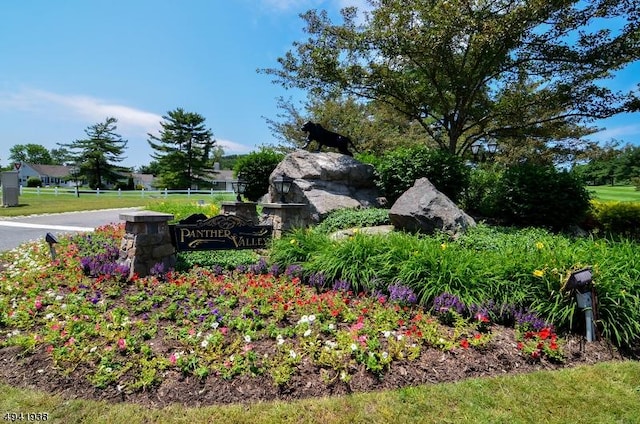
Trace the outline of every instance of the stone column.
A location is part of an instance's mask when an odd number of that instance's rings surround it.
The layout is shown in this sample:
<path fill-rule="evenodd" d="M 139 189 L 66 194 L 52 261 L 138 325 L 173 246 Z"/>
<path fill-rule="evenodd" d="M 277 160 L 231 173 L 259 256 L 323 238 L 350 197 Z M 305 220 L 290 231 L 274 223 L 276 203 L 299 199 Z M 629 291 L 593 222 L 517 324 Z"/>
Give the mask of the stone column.
<path fill-rule="evenodd" d="M 176 265 L 176 251 L 171 242 L 171 237 L 168 222 L 173 219 L 173 215 L 149 211 L 131 211 L 133 212 L 120 214 L 120 219 L 125 221 L 125 235 L 121 242 L 120 253 L 120 262 L 130 266 L 130 278 L 136 273 L 140 278 L 149 275 L 152 267 L 162 265 L 164 273 Z"/>
<path fill-rule="evenodd" d="M 293 228 L 306 228 L 310 223 L 310 217 L 307 204 L 301 203 L 262 203 L 262 213 L 260 223 L 264 225 L 273 225 L 273 237 L 277 238 L 281 237 L 282 233 Z"/>
<path fill-rule="evenodd" d="M 240 218 L 250 221 L 255 225 L 259 224 L 258 223 L 258 217 L 256 207 L 257 203 L 255 202 L 225 201 L 221 203 L 221 214 L 225 214 L 234 215 Z"/>

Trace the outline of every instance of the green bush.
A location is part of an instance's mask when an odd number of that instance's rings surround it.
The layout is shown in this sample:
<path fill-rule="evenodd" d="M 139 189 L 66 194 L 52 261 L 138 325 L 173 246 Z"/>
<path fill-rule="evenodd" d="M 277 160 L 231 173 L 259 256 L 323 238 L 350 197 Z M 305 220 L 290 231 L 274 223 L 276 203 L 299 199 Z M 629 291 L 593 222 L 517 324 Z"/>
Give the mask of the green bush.
<path fill-rule="evenodd" d="M 469 184 L 462 197 L 462 206 L 465 211 L 469 213 L 476 214 L 486 217 L 492 217 L 496 215 L 495 190 L 501 178 L 502 174 L 497 168 L 479 168 L 471 170 Z"/>
<path fill-rule="evenodd" d="M 415 180 L 425 177 L 439 190 L 455 202 L 459 200 L 461 194 L 468 185 L 469 179 L 469 169 L 463 162 L 461 158 L 439 149 L 432 149 L 422 146 L 416 146 L 408 148 L 399 148 L 385 154 L 376 165 L 377 183 L 379 188 L 390 204 L 394 203 L 406 190 L 413 186 Z"/>
<path fill-rule="evenodd" d="M 526 162 L 512 166 L 506 170 L 497 185 L 495 191 L 495 197 L 491 202 L 496 205 L 496 217 L 510 225 L 543 227 L 559 230 L 580 222 L 587 213 L 590 207 L 590 196 L 582 181 L 568 171 L 560 171 L 551 165 L 543 165 Z"/>
<path fill-rule="evenodd" d="M 36 177 L 29 177 L 27 181 L 27 187 L 42 187 L 42 182 L 40 178 Z"/>
<path fill-rule="evenodd" d="M 342 209 L 331 211 L 320 224 L 316 226 L 316 230 L 326 233 L 334 232 L 342 229 L 366 227 L 390 224 L 388 209 L 374 208 L 360 208 L 358 209 Z"/>
<path fill-rule="evenodd" d="M 195 266 L 207 268 L 212 268 L 219 267 L 224 270 L 230 270 L 234 269 L 238 266 L 255 264 L 259 259 L 259 255 L 255 252 L 251 250 L 223 250 L 219 251 L 195 251 L 179 252 L 177 256 L 176 271 L 185 271 L 190 269 Z"/>
<path fill-rule="evenodd" d="M 591 215 L 595 222 L 594 226 L 608 235 L 628 237 L 636 239 L 640 239 L 640 203 L 630 202 L 595 202 L 594 200 Z"/>
<path fill-rule="evenodd" d="M 285 156 L 270 149 L 262 149 L 258 152 L 253 152 L 238 159 L 234 167 L 234 172 L 237 178 L 248 182 L 244 196 L 251 201 L 257 201 L 268 192 L 269 182 L 269 176 Z"/>

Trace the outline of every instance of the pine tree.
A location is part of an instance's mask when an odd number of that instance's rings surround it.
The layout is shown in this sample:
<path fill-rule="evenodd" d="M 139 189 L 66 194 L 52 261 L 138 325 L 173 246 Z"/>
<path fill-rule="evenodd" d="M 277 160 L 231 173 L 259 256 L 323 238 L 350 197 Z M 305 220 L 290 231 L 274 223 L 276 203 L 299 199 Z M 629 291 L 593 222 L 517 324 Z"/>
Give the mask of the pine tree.
<path fill-rule="evenodd" d="M 160 171 L 159 180 L 159 186 L 171 189 L 198 188 L 211 187 L 213 164 L 211 158 L 214 152 L 215 139 L 211 130 L 205 128 L 205 118 L 197 113 L 185 112 L 181 107 L 173 111 L 169 111 L 160 124 L 162 128 L 158 136 L 149 134 L 148 143 L 157 152 L 151 156 L 158 162 Z"/>
<path fill-rule="evenodd" d="M 68 148 L 70 155 L 80 169 L 80 174 L 87 179 L 91 188 L 105 188 L 107 183 L 116 183 L 122 176 L 121 172 L 127 170 L 115 164 L 127 158 L 122 156 L 127 144 L 127 140 L 123 140 L 121 136 L 115 132 L 117 128 L 117 119 L 109 116 L 105 121 L 88 127 L 85 131 L 87 138 L 78 140 L 68 144 L 58 144 L 62 147 Z"/>

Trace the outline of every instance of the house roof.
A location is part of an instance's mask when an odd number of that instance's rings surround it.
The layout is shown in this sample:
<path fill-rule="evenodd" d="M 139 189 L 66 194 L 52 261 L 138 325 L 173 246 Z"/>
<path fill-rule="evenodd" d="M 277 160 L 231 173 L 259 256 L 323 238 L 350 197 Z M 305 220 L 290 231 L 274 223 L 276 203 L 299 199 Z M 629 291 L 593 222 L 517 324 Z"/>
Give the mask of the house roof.
<path fill-rule="evenodd" d="M 61 178 L 68 178 L 71 173 L 71 167 L 67 166 L 59 165 L 52 165 L 30 164 L 24 164 L 31 168 L 41 176 L 45 176 Z"/>

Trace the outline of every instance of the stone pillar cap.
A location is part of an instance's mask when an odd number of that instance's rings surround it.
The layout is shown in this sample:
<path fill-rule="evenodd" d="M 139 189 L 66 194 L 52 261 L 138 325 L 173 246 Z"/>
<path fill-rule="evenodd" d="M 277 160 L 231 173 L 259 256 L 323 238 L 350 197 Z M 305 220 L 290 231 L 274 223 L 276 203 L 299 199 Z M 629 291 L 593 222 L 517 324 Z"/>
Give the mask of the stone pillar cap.
<path fill-rule="evenodd" d="M 173 219 L 174 215 L 172 214 L 150 211 L 143 210 L 145 211 L 134 211 L 120 214 L 118 219 L 130 222 L 165 222 Z"/>

